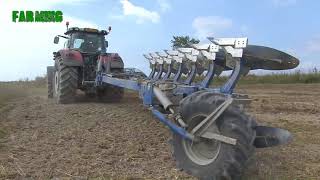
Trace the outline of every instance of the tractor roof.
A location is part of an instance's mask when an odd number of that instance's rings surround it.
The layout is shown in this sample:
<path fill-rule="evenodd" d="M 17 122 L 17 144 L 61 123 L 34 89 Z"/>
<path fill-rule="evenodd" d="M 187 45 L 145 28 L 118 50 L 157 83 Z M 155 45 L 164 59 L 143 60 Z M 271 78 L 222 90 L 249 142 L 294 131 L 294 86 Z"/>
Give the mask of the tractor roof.
<path fill-rule="evenodd" d="M 65 33 L 67 35 L 78 32 L 81 32 L 95 34 L 106 35 L 109 33 L 105 30 L 101 30 L 99 31 L 98 29 L 88 28 L 84 28 L 72 27 L 68 29 Z"/>

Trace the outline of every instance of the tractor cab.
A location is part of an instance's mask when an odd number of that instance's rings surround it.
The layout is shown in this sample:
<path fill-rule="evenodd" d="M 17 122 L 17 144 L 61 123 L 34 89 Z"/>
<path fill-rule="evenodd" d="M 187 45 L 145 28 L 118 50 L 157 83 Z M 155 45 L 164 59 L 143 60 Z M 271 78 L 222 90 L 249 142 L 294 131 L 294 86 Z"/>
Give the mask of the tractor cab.
<path fill-rule="evenodd" d="M 66 41 L 63 48 L 58 51 L 53 53 L 54 57 L 55 65 L 55 71 L 58 72 L 66 67 L 71 68 L 70 72 L 75 70 L 77 74 L 77 80 L 78 84 L 77 89 L 83 90 L 87 94 L 96 94 L 96 90 L 94 85 L 97 73 L 109 73 L 122 72 L 124 67 L 123 62 L 120 56 L 116 53 L 107 53 L 106 50 L 108 46 L 105 36 L 109 34 L 111 30 L 111 26 L 106 30 L 101 30 L 90 28 L 85 28 L 73 27 L 69 28 L 69 22 L 66 23 L 67 31 L 62 35 L 58 35 L 54 37 L 54 43 L 58 45 L 60 37 L 66 39 Z"/>
<path fill-rule="evenodd" d="M 105 40 L 105 36 L 108 35 L 111 30 L 111 27 L 108 28 L 108 31 L 104 30 L 99 30 L 91 28 L 80 28 L 76 27 L 68 28 L 68 22 L 67 25 L 67 30 L 64 34 L 68 36 L 59 35 L 54 38 L 54 43 L 57 44 L 59 43 L 59 39 L 60 37 L 68 40 L 65 44 L 65 49 L 69 49 L 78 51 L 82 53 L 95 54 L 104 54 L 106 53 L 106 49 L 108 46 L 108 41 Z"/>

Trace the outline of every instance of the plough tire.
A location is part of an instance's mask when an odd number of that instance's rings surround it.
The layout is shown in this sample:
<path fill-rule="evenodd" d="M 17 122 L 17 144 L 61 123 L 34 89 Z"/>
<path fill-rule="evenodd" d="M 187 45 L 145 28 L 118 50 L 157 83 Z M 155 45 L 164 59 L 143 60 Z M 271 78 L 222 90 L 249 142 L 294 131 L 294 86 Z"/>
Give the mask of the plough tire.
<path fill-rule="evenodd" d="M 230 105 L 216 121 L 213 125 L 209 127 L 207 131 L 221 134 L 225 136 L 233 138 L 237 140 L 237 145 L 232 145 L 213 140 L 201 138 L 199 142 L 192 142 L 185 140 L 180 136 L 176 134 L 173 135 L 173 154 L 178 168 L 183 170 L 189 174 L 201 179 L 208 180 L 229 180 L 240 179 L 243 171 L 246 165 L 247 160 L 253 155 L 255 148 L 253 144 L 256 134 L 254 127 L 256 126 L 255 121 L 248 116 L 238 108 L 232 105 Z M 186 130 L 190 131 L 226 99 L 224 95 L 206 91 L 199 91 L 183 99 L 180 104 L 180 108 L 182 118 L 188 126 Z"/>

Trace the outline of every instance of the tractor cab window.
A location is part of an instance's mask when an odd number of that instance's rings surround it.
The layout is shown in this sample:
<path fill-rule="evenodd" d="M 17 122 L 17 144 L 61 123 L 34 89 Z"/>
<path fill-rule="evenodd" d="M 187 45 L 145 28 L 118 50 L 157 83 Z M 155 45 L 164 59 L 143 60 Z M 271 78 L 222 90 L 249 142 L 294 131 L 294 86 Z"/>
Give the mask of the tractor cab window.
<path fill-rule="evenodd" d="M 84 44 L 84 39 L 74 39 L 73 44 L 73 48 L 77 49 L 81 49 L 80 48 L 82 44 L 83 42 Z"/>
<path fill-rule="evenodd" d="M 96 34 L 80 33 L 76 33 L 71 35 L 71 41 L 70 48 L 80 50 L 81 52 L 94 53 L 100 52 L 104 50 L 105 50 L 104 39 L 105 38 L 101 35 Z"/>

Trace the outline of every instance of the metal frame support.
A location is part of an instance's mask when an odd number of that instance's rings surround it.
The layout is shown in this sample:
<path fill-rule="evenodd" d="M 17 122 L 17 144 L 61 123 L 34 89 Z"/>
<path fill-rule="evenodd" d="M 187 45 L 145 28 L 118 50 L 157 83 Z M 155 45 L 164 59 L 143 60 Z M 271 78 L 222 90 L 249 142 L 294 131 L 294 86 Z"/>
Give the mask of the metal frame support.
<path fill-rule="evenodd" d="M 207 128 L 211 126 L 225 110 L 232 104 L 234 98 L 230 97 L 228 99 L 221 104 L 210 114 L 195 127 L 193 128 L 191 132 L 192 134 L 196 134 L 201 136 L 207 129 Z"/>
<path fill-rule="evenodd" d="M 151 65 L 152 69 L 151 67 L 152 70 L 148 77 L 148 79 L 153 79 L 154 76 L 156 72 L 156 65 Z"/>
<path fill-rule="evenodd" d="M 152 79 L 157 80 L 158 80 L 162 77 L 163 71 L 163 64 L 159 64 L 159 70 L 155 77 Z"/>
<path fill-rule="evenodd" d="M 236 145 L 237 141 L 236 139 L 221 135 L 222 134 L 213 133 L 205 131 L 221 116 L 221 115 L 232 103 L 234 98 L 230 97 L 227 99 L 202 121 L 194 128 L 191 130 L 191 134 L 196 136 L 195 137 L 201 136 L 199 137 L 201 137 L 209 139 L 214 139 L 228 144 L 235 145 Z"/>
<path fill-rule="evenodd" d="M 248 38 L 223 38 L 217 39 L 210 37 L 208 37 L 209 41 L 210 41 L 215 44 L 220 45 L 226 54 L 226 63 L 228 67 L 232 67 L 233 69 L 232 73 L 227 82 L 221 87 L 220 86 L 220 91 L 221 93 L 232 94 L 235 87 L 240 77 L 248 68 L 244 67 L 242 58 L 243 54 L 243 49 L 247 46 L 248 42 Z"/>
<path fill-rule="evenodd" d="M 172 71 L 172 64 L 167 64 L 167 70 L 165 71 L 167 71 L 163 77 L 162 80 L 168 80 L 170 78 Z"/>
<path fill-rule="evenodd" d="M 143 55 L 148 61 L 149 59 L 150 66 L 152 70 L 149 75 L 148 78 L 149 79 L 153 79 L 154 76 L 156 72 L 156 61 L 154 60 L 153 59 L 151 56 L 144 54 Z"/>
<path fill-rule="evenodd" d="M 200 53 L 201 52 L 193 48 L 178 48 L 179 54 L 180 57 L 185 59 L 191 63 L 191 70 L 190 70 L 186 79 L 183 83 L 187 85 L 191 85 L 196 75 L 197 71 L 197 69 L 196 65 L 197 57 Z"/>
<path fill-rule="evenodd" d="M 171 66 L 173 66 L 172 62 L 172 58 L 171 56 L 167 54 L 165 58 L 164 57 L 164 61 L 166 65 L 167 69 L 166 68 L 166 73 L 162 79 L 164 80 L 168 80 L 170 77 L 172 73 L 173 67 Z"/>
<path fill-rule="evenodd" d="M 188 85 L 192 85 L 191 84 L 193 81 L 196 75 L 197 70 L 196 65 L 193 61 L 191 67 L 191 70 L 188 75 L 186 81 L 185 79 L 184 84 Z"/>
<path fill-rule="evenodd" d="M 156 53 L 149 53 L 149 54 L 156 63 L 158 73 L 153 76 L 153 80 L 159 80 L 161 77 L 163 73 L 163 61 L 162 57 L 161 57 Z"/>
<path fill-rule="evenodd" d="M 194 136 L 186 131 L 186 130 L 180 127 L 173 123 L 165 117 L 162 113 L 157 110 L 153 108 L 151 110 L 154 115 L 163 123 L 167 126 L 175 133 L 179 134 L 182 138 L 192 141 L 194 140 Z"/>
<path fill-rule="evenodd" d="M 156 54 L 160 57 L 158 58 L 162 61 L 163 65 L 163 72 L 165 72 L 165 75 L 162 77 L 162 76 L 162 73 L 158 78 L 158 79 L 162 78 L 162 80 L 166 80 L 170 77 L 172 69 L 172 67 L 171 60 L 172 60 L 170 55 L 165 52 L 159 53 L 161 52 L 156 52 Z"/>
<path fill-rule="evenodd" d="M 183 64 L 178 62 L 176 63 L 179 63 L 179 66 L 177 71 L 173 78 L 173 82 L 176 82 L 174 83 L 179 82 L 180 78 L 182 74 L 182 72 Z"/>
<path fill-rule="evenodd" d="M 142 85 L 139 83 L 135 81 L 123 79 L 112 77 L 105 74 L 101 74 L 96 77 L 96 84 L 99 85 L 103 85 L 103 83 L 105 83 L 113 85 L 124 88 L 136 91 L 140 91 Z"/>
<path fill-rule="evenodd" d="M 170 55 L 170 59 L 171 57 L 174 62 L 175 60 L 175 63 L 179 64 L 179 66 L 175 73 L 174 77 L 173 78 L 173 82 L 177 83 L 177 81 L 178 83 L 180 78 L 182 74 L 183 65 L 184 66 L 182 62 L 182 58 L 180 57 L 178 57 L 179 52 L 175 50 L 164 50 L 165 54 L 166 52 L 169 58 Z"/>
<path fill-rule="evenodd" d="M 202 60 L 210 62 L 209 63 L 209 67 L 203 68 L 207 70 L 207 73 L 205 77 L 200 84 L 200 87 L 203 88 L 208 88 L 215 74 L 217 68 L 216 67 L 214 63 L 214 62 L 216 58 L 216 53 L 219 52 L 220 46 L 215 44 L 201 44 L 203 45 L 197 44 L 190 44 L 190 46 L 196 50 L 199 54 L 200 55 L 196 56 L 197 60 L 198 58 Z M 201 70 L 200 72 L 202 72 Z"/>
<path fill-rule="evenodd" d="M 142 100 L 143 100 L 143 105 L 147 107 L 150 106 L 152 106 L 154 101 L 153 100 L 154 95 L 153 90 L 153 85 L 151 83 L 147 83 L 146 85 L 139 86 L 142 88 L 139 91 L 139 95 Z"/>
<path fill-rule="evenodd" d="M 232 94 L 235 87 L 239 79 L 242 74 L 242 70 L 244 69 L 241 59 L 240 58 L 235 60 L 235 64 L 231 75 L 227 81 L 224 85 L 220 87 L 220 91 L 221 93 Z"/>
<path fill-rule="evenodd" d="M 205 77 L 202 81 L 200 85 L 203 88 L 208 88 L 212 81 L 214 77 L 216 71 L 216 67 L 214 63 L 214 61 L 210 61 L 212 62 L 209 62 L 209 68 Z"/>

